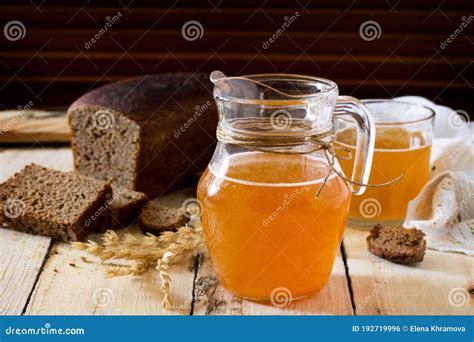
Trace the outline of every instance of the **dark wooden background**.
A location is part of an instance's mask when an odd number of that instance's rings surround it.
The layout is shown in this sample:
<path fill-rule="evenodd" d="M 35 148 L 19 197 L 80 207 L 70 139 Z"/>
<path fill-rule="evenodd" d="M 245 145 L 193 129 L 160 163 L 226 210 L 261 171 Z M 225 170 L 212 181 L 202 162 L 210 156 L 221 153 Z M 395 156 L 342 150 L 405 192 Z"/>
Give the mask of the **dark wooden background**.
<path fill-rule="evenodd" d="M 474 109 L 474 64 L 474 22 L 443 50 L 440 46 L 460 25 L 462 20 L 474 14 L 474 0 L 381 0 L 284 1 L 218 0 L 203 1 L 183 0 L 176 1 L 128 0 L 115 1 L 34 0 L 30 1 L 0 1 L 0 22 L 2 27 L 11 20 L 20 20 L 26 28 L 25 38 L 12 42 L 0 35 L 0 108 L 12 108 L 32 102 L 36 107 L 55 106 L 66 106 L 87 90 L 117 79 L 149 73 L 220 69 L 229 75 L 268 72 L 284 72 L 309 74 L 333 79 L 339 84 L 341 93 L 363 98 L 421 95 L 443 104 L 472 113 Z M 359 35 L 359 26 L 367 20 L 375 20 L 381 27 L 381 38 L 365 42 Z M 194 41 L 186 41 L 181 34 L 183 24 L 191 20 L 198 20 L 204 29 L 202 38 Z M 123 15 L 89 50 L 84 46 L 118 10 Z M 299 14 L 297 20 L 272 44 L 265 50 L 262 46 L 296 10 Z"/>

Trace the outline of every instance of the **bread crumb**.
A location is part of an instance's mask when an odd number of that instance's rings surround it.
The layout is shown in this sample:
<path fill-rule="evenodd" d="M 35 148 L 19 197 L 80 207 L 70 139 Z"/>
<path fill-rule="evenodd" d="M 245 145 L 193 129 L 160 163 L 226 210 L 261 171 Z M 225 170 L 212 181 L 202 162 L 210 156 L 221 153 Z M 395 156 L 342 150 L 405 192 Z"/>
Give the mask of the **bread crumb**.
<path fill-rule="evenodd" d="M 92 263 L 92 261 L 83 256 L 80 257 L 82 258 L 80 258 L 82 262 L 87 263 Z"/>
<path fill-rule="evenodd" d="M 426 242 L 424 238 L 424 233 L 420 230 L 414 228 L 412 229 L 406 229 L 401 226 L 384 226 L 377 224 L 371 231 L 367 238 L 367 247 L 369 252 L 379 257 L 396 263 L 405 264 L 417 262 L 421 262 L 423 260 L 426 248 Z"/>

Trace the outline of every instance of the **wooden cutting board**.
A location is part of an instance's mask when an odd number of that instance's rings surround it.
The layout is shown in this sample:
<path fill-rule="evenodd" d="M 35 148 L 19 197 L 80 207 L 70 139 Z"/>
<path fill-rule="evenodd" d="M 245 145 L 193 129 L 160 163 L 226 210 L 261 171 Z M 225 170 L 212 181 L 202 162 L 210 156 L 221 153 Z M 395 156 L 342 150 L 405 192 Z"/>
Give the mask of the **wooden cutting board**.
<path fill-rule="evenodd" d="M 70 131 L 67 120 L 65 109 L 47 111 L 45 110 L 14 110 L 0 111 L 0 144 L 9 144 L 44 143 L 69 143 L 70 139 Z"/>

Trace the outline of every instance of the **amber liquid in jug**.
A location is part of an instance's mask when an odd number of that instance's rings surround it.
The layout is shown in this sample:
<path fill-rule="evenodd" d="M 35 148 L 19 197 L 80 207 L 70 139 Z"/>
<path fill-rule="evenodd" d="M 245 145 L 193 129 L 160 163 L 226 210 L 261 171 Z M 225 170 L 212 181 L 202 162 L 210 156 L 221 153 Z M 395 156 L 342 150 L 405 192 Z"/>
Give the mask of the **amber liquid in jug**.
<path fill-rule="evenodd" d="M 213 265 L 222 284 L 236 295 L 254 300 L 267 299 L 273 296 L 272 292 L 280 288 L 289 291 L 293 300 L 318 290 L 325 285 L 330 275 L 346 222 L 351 196 L 351 192 L 343 180 L 334 174 L 330 176 L 322 191 L 319 199 L 315 199 L 315 195 L 329 170 L 327 162 L 323 159 L 302 155 L 292 155 L 250 152 L 233 155 L 230 159 L 225 175 L 219 176 L 209 167 L 201 179 L 198 188 L 198 198 L 206 209 L 201 216 L 207 245 L 213 258 Z"/>

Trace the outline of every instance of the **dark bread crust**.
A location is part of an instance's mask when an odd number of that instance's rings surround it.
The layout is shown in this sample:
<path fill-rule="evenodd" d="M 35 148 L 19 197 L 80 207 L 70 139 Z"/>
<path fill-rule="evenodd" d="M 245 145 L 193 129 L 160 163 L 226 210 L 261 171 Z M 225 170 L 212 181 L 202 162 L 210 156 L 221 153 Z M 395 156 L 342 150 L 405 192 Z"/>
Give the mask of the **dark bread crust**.
<path fill-rule="evenodd" d="M 70 123 L 72 130 L 72 146 L 76 170 L 89 176 L 112 181 L 115 185 L 143 192 L 151 197 L 155 197 L 180 187 L 194 179 L 196 174 L 204 170 L 212 155 L 215 145 L 215 133 L 218 117 L 212 95 L 212 87 L 207 73 L 171 73 L 150 75 L 120 81 L 106 85 L 87 93 L 73 103 L 68 110 Z M 137 154 L 121 162 L 132 166 L 128 182 L 116 182 L 117 177 L 108 175 L 103 172 L 97 172 L 84 168 L 85 160 L 91 157 L 81 150 L 80 139 L 84 139 L 84 135 L 78 128 L 78 121 L 72 119 L 73 116 L 80 119 L 88 109 L 93 110 L 103 109 L 123 118 L 136 126 L 139 131 Z M 98 157 L 96 163 L 103 163 L 103 168 L 112 170 L 117 167 L 117 159 L 113 163 Z M 184 132 L 179 130 L 185 126 Z"/>
<path fill-rule="evenodd" d="M 422 262 L 426 249 L 426 242 L 424 238 L 424 234 L 421 230 L 415 229 L 406 229 L 400 226 L 388 226 L 376 225 L 367 237 L 367 244 L 369 252 L 377 256 L 393 262 L 404 264 L 418 262 Z"/>
<path fill-rule="evenodd" d="M 149 200 L 146 194 L 139 192 L 121 189 L 116 187 L 112 187 L 113 194 L 113 198 L 108 207 L 107 206 L 108 213 L 98 228 L 97 232 L 101 233 L 107 230 L 115 230 L 127 227 L 135 222 L 139 215 L 141 210 Z"/>
<path fill-rule="evenodd" d="M 184 210 L 182 209 L 164 207 L 155 202 L 151 201 L 143 208 L 138 220 L 140 229 L 145 233 L 151 233 L 157 235 L 165 231 L 173 231 L 185 225 L 190 219 L 185 214 Z"/>
<path fill-rule="evenodd" d="M 9 228 L 27 233 L 49 236 L 61 241 L 79 241 L 84 240 L 86 236 L 95 230 L 106 210 L 107 199 L 111 197 L 111 188 L 109 183 L 76 174 L 72 172 L 63 172 L 46 168 L 35 164 L 30 164 L 0 185 L 0 215 Z M 12 202 L 8 201 L 14 201 L 18 204 L 15 215 L 7 215 L 8 209 Z"/>

